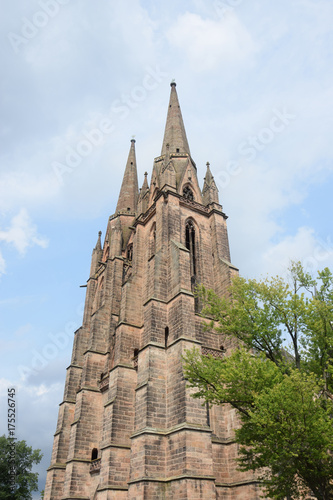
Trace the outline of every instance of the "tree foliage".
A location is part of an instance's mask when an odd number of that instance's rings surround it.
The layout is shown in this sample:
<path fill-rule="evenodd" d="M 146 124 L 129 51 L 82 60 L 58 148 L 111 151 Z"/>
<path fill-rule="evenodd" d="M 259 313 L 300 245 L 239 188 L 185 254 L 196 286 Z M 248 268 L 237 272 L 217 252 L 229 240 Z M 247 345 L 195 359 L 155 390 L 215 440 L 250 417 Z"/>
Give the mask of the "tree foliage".
<path fill-rule="evenodd" d="M 300 263 L 292 263 L 288 280 L 276 277 L 259 281 L 237 277 L 232 284 L 229 297 L 220 298 L 211 291 L 201 287 L 199 294 L 204 304 L 203 316 L 211 318 L 206 327 L 235 339 L 235 348 L 231 355 L 222 360 L 202 356 L 198 350 L 188 351 L 184 359 L 184 373 L 191 387 L 197 389 L 193 397 L 202 398 L 212 404 L 230 404 L 239 411 L 241 427 L 235 430 L 235 439 L 240 444 L 239 469 L 256 471 L 266 489 L 266 494 L 273 499 L 300 498 L 308 489 L 319 499 L 325 500 L 333 498 L 333 400 L 332 396 L 333 360 L 333 278 L 329 269 L 319 272 L 316 281 L 304 271 Z"/>
<path fill-rule="evenodd" d="M 31 472 L 33 464 L 37 464 L 43 459 L 39 449 L 33 451 L 32 447 L 27 446 L 26 441 L 16 441 L 4 435 L 0 437 L 0 500 L 29 500 L 32 498 L 31 493 L 38 490 L 38 473 Z M 13 469 L 13 464 L 15 469 L 15 490 L 12 489 L 11 478 L 11 473 Z M 14 446 L 15 442 L 15 453 L 13 452 Z"/>

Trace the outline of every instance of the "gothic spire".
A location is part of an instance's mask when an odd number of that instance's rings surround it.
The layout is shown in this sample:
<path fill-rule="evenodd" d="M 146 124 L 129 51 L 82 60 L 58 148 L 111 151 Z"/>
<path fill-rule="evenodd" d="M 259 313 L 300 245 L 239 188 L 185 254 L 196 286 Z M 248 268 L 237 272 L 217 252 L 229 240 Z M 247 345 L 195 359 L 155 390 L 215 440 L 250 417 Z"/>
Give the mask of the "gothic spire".
<path fill-rule="evenodd" d="M 98 237 L 95 247 L 93 248 L 92 255 L 90 273 L 90 277 L 94 276 L 99 264 L 98 264 L 102 257 L 102 251 L 101 238 L 102 232 L 100 231 L 99 230 Z"/>
<path fill-rule="evenodd" d="M 101 239 L 102 231 L 99 231 L 98 234 L 98 239 L 96 243 L 96 245 L 94 249 L 94 250 L 99 251 L 102 249 L 101 244 Z"/>
<path fill-rule="evenodd" d="M 148 177 L 148 172 L 145 172 L 144 175 L 144 180 L 141 191 L 143 195 L 148 189 L 149 189 L 147 177 Z"/>
<path fill-rule="evenodd" d="M 146 211 L 148 207 L 149 195 L 149 187 L 147 178 L 148 174 L 149 173 L 145 172 L 144 177 L 144 181 L 142 187 L 140 191 L 138 202 L 138 214 L 142 213 Z"/>
<path fill-rule="evenodd" d="M 207 205 L 211 203 L 219 203 L 218 190 L 213 176 L 210 169 L 210 166 L 209 162 L 206 163 L 207 169 L 206 175 L 204 179 L 204 184 L 202 192 L 204 205 Z"/>
<path fill-rule="evenodd" d="M 135 141 L 136 140 L 132 139 L 129 153 L 125 171 L 120 192 L 116 209 L 116 212 L 134 212 L 137 210 L 138 190 L 138 182 L 136 161 L 135 148 Z"/>
<path fill-rule="evenodd" d="M 190 154 L 190 151 L 187 139 L 184 125 L 176 89 L 176 82 L 171 82 L 171 91 L 168 111 L 163 142 L 161 155 L 165 155 L 167 152 L 167 144 L 170 153 L 181 152 Z"/>

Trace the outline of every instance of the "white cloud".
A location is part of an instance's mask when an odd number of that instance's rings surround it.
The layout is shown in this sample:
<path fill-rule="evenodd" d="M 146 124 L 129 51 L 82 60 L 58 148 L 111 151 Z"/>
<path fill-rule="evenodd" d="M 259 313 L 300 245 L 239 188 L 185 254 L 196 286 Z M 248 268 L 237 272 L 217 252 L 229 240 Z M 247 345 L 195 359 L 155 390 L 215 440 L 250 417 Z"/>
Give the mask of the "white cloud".
<path fill-rule="evenodd" d="M 38 158 L 34 157 L 34 167 L 20 159 L 22 163 L 18 169 L 14 170 L 12 166 L 8 165 L 7 171 L 0 174 L 0 211 L 13 211 L 20 203 L 24 203 L 26 206 L 33 207 L 47 204 L 54 200 L 59 192 L 59 184 L 51 169 L 51 161 L 46 154 L 44 158 Z M 44 171 L 41 171 L 40 165 L 43 165 Z M 45 165 L 49 168 L 45 172 Z M 25 167 L 27 172 L 22 172 Z"/>
<path fill-rule="evenodd" d="M 213 69 L 223 63 L 232 64 L 242 62 L 242 64 L 249 61 L 250 56 L 254 54 L 256 47 L 254 42 L 249 33 L 232 11 L 224 18 L 217 21 L 209 19 L 205 19 L 194 13 L 187 12 L 181 15 L 167 33 L 167 37 L 170 44 L 184 52 L 193 70 L 200 72 Z"/>
<path fill-rule="evenodd" d="M 0 275 L 5 273 L 6 265 L 5 266 L 5 261 L 0 251 Z"/>
<path fill-rule="evenodd" d="M 291 260 L 300 260 L 307 270 L 315 274 L 317 270 L 329 265 L 333 263 L 333 245 L 330 239 L 321 240 L 316 237 L 314 229 L 309 227 L 300 227 L 295 235 L 288 235 L 278 243 L 270 246 L 263 255 L 264 267 L 269 270 L 271 274 L 280 273 L 286 270 Z"/>
<path fill-rule="evenodd" d="M 32 221 L 26 209 L 22 208 L 17 215 L 12 218 L 10 227 L 5 230 L 0 230 L 0 240 L 9 244 L 12 244 L 21 255 L 24 255 L 28 247 L 36 245 L 45 248 L 48 246 L 48 240 L 45 238 L 38 235 L 36 225 Z"/>

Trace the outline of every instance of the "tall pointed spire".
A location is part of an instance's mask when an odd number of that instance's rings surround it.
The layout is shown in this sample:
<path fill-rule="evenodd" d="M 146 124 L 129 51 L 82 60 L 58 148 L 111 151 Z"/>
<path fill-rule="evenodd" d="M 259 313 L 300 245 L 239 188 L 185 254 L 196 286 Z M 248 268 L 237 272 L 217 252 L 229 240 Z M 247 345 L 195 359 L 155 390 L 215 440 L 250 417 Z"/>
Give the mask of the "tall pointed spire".
<path fill-rule="evenodd" d="M 129 153 L 125 171 L 121 188 L 116 209 L 116 212 L 136 212 L 137 208 L 138 194 L 138 183 L 137 170 L 135 150 L 135 141 L 136 140 L 132 139 Z"/>
<path fill-rule="evenodd" d="M 190 151 L 187 139 L 184 125 L 176 89 L 176 82 L 171 82 L 171 91 L 168 111 L 163 142 L 161 154 L 164 155 L 167 153 L 167 146 L 168 144 L 170 153 L 181 152 L 190 154 Z"/>

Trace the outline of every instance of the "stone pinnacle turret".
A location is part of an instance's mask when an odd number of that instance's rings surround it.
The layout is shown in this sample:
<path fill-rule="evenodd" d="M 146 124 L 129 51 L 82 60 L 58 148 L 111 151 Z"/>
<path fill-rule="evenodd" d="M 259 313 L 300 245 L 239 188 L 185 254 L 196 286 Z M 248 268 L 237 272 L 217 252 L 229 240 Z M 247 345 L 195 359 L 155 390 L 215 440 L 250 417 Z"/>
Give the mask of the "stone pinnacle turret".
<path fill-rule="evenodd" d="M 138 194 L 138 181 L 136 160 L 135 149 L 135 141 L 133 138 L 131 141 L 131 145 L 124 175 L 120 192 L 116 209 L 116 212 L 136 212 L 137 208 Z"/>
<path fill-rule="evenodd" d="M 204 205 L 208 205 L 211 203 L 219 203 L 219 201 L 218 190 L 213 176 L 210 169 L 210 165 L 209 162 L 206 163 L 207 169 L 206 175 L 204 179 L 204 184 L 202 192 L 203 199 L 203 203 Z"/>

